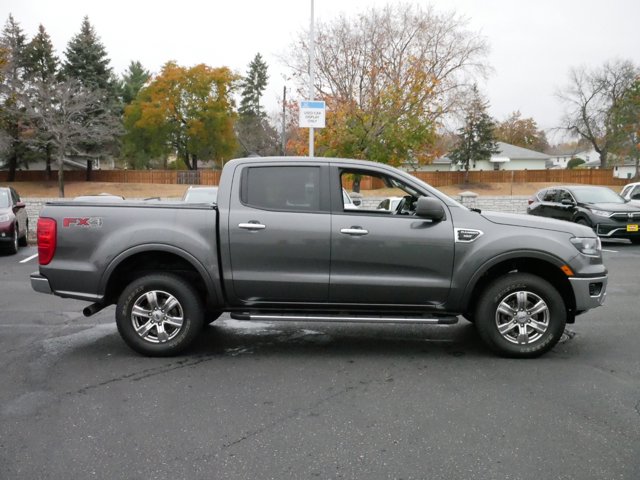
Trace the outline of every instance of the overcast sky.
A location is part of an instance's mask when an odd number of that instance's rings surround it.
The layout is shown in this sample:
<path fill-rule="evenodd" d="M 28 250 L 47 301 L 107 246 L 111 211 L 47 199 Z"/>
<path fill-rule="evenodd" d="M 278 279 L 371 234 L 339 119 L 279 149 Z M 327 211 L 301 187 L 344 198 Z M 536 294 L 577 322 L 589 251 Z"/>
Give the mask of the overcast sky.
<path fill-rule="evenodd" d="M 62 55 L 70 38 L 79 32 L 83 16 L 87 14 L 107 50 L 115 73 L 122 73 L 131 60 L 140 60 L 145 67 L 156 73 L 167 60 L 175 60 L 182 65 L 205 63 L 212 66 L 227 66 L 243 75 L 256 52 L 260 52 L 269 65 L 270 81 L 265 95 L 268 111 L 276 111 L 287 71 L 278 59 L 292 41 L 296 32 L 309 27 L 310 0 L 305 0 L 157 1 L 2 0 L 0 18 L 3 24 L 11 12 L 29 36 L 35 34 L 41 22 L 51 36 L 58 55 Z M 615 58 L 628 59 L 640 66 L 640 0 L 481 0 L 433 0 L 417 4 L 435 6 L 438 11 L 454 11 L 468 18 L 470 29 L 480 33 L 488 40 L 491 50 L 487 60 L 494 72 L 481 87 L 491 104 L 490 113 L 500 121 L 514 110 L 520 110 L 525 117 L 533 117 L 541 128 L 550 129 L 559 124 L 563 108 L 554 96 L 556 89 L 566 83 L 569 67 L 582 65 L 597 66 Z M 340 13 L 351 15 L 374 5 L 384 5 L 394 0 L 315 0 L 315 18 L 326 22 Z"/>

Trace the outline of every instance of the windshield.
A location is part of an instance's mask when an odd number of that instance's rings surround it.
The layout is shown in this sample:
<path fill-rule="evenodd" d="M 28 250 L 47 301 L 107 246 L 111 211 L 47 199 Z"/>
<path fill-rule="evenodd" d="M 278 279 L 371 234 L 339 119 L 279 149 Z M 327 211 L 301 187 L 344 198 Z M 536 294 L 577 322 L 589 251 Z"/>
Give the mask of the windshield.
<path fill-rule="evenodd" d="M 0 190 L 0 208 L 5 208 L 9 207 L 9 192 L 6 190 Z"/>
<path fill-rule="evenodd" d="M 583 203 L 625 203 L 625 200 L 616 193 L 605 187 L 594 187 L 590 188 L 577 188 L 572 190 L 572 192 L 578 202 Z"/>
<path fill-rule="evenodd" d="M 216 203 L 218 187 L 212 187 L 210 188 L 205 188 L 191 189 L 186 192 L 185 196 L 184 201 L 190 203 Z"/>

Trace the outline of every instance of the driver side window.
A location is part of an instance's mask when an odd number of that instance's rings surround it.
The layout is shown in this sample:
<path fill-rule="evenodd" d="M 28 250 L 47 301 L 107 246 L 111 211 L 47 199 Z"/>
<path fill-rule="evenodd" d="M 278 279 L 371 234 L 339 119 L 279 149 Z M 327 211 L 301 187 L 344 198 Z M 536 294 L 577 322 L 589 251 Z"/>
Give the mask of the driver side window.
<path fill-rule="evenodd" d="M 361 170 L 341 169 L 340 174 L 340 181 L 343 194 L 343 211 L 348 212 L 361 213 L 386 214 L 390 215 L 404 213 L 409 213 L 415 201 L 415 191 L 403 182 L 393 177 L 375 172 L 369 172 Z"/>

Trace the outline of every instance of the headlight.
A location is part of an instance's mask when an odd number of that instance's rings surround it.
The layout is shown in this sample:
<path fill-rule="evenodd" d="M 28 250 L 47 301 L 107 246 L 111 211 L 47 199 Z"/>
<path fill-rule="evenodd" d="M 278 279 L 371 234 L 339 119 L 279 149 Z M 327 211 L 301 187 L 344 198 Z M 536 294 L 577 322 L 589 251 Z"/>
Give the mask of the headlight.
<path fill-rule="evenodd" d="M 600 256 L 602 251 L 601 242 L 600 238 L 596 237 L 574 237 L 569 240 L 582 254 L 589 256 Z"/>
<path fill-rule="evenodd" d="M 591 212 L 595 215 L 603 217 L 610 217 L 612 213 L 607 211 L 591 209 Z"/>
<path fill-rule="evenodd" d="M 11 220 L 12 215 L 9 213 L 10 214 L 6 214 L 0 215 L 0 223 L 5 222 L 7 222 Z"/>

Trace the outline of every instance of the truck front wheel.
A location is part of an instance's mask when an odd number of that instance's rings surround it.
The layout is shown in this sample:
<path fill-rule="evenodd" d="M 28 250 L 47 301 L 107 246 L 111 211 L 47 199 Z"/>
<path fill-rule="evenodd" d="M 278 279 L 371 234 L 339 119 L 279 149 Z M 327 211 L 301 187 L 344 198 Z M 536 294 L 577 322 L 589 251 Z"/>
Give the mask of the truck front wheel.
<path fill-rule="evenodd" d="M 475 324 L 480 336 L 489 347 L 500 355 L 515 358 L 527 358 L 536 357 L 550 350 L 560 339 L 566 323 L 566 307 L 558 291 L 547 281 L 537 276 L 526 273 L 514 273 L 497 279 L 483 292 L 476 308 Z"/>
<path fill-rule="evenodd" d="M 195 289 L 179 277 L 171 274 L 151 274 L 135 280 L 124 289 L 117 304 L 116 319 L 118 330 L 123 339 L 133 350 L 148 356 L 170 356 L 178 354 L 189 346 L 201 331 L 203 323 L 203 307 L 202 302 Z"/>

